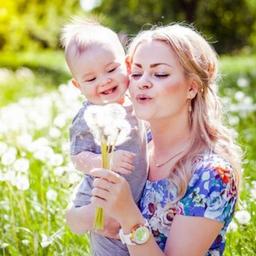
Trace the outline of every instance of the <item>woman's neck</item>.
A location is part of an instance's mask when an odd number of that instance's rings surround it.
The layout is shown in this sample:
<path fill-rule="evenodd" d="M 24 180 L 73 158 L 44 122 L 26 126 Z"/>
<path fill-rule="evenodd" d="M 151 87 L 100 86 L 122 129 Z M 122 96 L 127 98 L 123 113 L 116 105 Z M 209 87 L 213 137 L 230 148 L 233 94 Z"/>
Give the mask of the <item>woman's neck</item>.
<path fill-rule="evenodd" d="M 150 124 L 152 135 L 153 140 L 152 141 L 153 147 L 155 154 L 162 154 L 168 152 L 172 149 L 177 150 L 185 145 L 183 144 L 189 141 L 190 132 L 189 125 L 185 118 L 180 117 L 182 118 L 164 119 L 151 121 Z"/>

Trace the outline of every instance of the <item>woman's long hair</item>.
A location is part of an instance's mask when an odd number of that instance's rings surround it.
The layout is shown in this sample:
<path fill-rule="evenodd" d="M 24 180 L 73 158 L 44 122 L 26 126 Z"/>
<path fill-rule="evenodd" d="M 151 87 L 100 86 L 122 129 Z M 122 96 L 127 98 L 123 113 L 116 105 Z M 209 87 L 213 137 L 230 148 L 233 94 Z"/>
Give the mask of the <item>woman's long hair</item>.
<path fill-rule="evenodd" d="M 197 95 L 191 101 L 191 108 L 189 112 L 189 120 L 191 131 L 192 142 L 189 148 L 180 156 L 170 177 L 178 189 L 178 194 L 175 201 L 183 197 L 187 189 L 188 183 L 193 173 L 194 169 L 192 168 L 194 159 L 205 150 L 210 150 L 222 157 L 230 163 L 233 169 L 233 173 L 237 187 L 239 187 L 241 164 L 241 150 L 239 146 L 235 144 L 232 131 L 223 124 L 221 108 L 221 104 L 217 95 L 218 63 L 216 53 L 206 40 L 197 32 L 188 26 L 176 24 L 172 25 L 154 28 L 140 33 L 134 38 L 129 47 L 128 55 L 131 62 L 134 54 L 138 46 L 143 42 L 153 40 L 157 40 L 166 43 L 174 52 L 183 68 L 187 78 L 193 78 L 199 87 Z"/>

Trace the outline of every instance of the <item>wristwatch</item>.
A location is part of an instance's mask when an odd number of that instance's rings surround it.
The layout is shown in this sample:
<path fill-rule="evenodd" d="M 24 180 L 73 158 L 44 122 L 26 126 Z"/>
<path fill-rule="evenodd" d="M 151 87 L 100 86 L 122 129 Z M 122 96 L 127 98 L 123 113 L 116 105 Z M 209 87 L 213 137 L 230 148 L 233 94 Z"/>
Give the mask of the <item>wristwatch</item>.
<path fill-rule="evenodd" d="M 132 245 L 140 245 L 144 244 L 148 241 L 150 237 L 151 231 L 149 224 L 147 220 L 145 220 L 145 224 L 138 224 L 136 225 L 132 228 L 130 233 L 126 234 L 125 235 L 122 229 L 119 230 L 119 235 L 121 240 L 123 244 Z"/>

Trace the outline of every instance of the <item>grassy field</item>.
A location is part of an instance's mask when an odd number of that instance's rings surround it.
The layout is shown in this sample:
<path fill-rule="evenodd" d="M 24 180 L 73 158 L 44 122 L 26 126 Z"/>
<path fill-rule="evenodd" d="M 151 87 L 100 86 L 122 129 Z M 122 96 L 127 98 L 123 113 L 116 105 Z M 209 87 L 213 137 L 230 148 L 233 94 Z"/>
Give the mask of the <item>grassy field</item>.
<path fill-rule="evenodd" d="M 89 243 L 86 235 L 78 236 L 71 233 L 65 225 L 64 212 L 72 196 L 72 192 L 81 179 L 80 173 L 76 172 L 70 163 L 69 156 L 68 127 L 81 102 L 78 92 L 71 87 L 68 83 L 69 76 L 65 67 L 62 53 L 49 53 L 40 54 L 22 53 L 14 57 L 4 53 L 1 57 L 0 68 L 0 184 L 1 189 L 0 200 L 0 255 L 89 255 Z M 228 113 L 226 117 L 227 123 L 234 128 L 234 133 L 245 152 L 244 161 L 243 180 L 241 197 L 234 220 L 231 224 L 228 234 L 225 255 L 230 256 L 242 255 L 247 256 L 255 255 L 256 249 L 256 174 L 255 170 L 256 130 L 256 74 L 255 70 L 256 62 L 255 56 L 237 57 L 226 56 L 221 58 L 221 69 L 223 74 L 220 83 L 220 91 L 225 109 Z"/>

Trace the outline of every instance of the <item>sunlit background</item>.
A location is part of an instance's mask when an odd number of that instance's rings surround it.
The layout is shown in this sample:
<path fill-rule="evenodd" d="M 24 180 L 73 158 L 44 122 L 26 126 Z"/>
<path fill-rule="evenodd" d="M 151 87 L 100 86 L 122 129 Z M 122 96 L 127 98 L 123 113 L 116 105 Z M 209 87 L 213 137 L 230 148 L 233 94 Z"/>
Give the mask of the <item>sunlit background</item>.
<path fill-rule="evenodd" d="M 70 76 L 67 70 L 59 40 L 61 28 L 72 16 L 93 17 L 116 31 L 125 38 L 130 38 L 142 29 L 155 25 L 167 24 L 176 21 L 192 24 L 207 37 L 220 56 L 221 79 L 219 89 L 226 113 L 226 122 L 232 129 L 244 151 L 243 178 L 241 197 L 235 216 L 230 226 L 225 253 L 226 256 L 251 256 L 256 254 L 256 173 L 255 169 L 256 129 L 256 0 L 166 0 L 80 0 L 0 0 L 0 192 L 0 255 L 90 255 L 90 246 L 86 235 L 79 236 L 71 233 L 65 224 L 64 213 L 74 189 L 82 177 L 70 164 L 69 153 L 68 129 L 74 115 L 80 106 L 82 99 L 79 94 L 69 83 Z"/>

